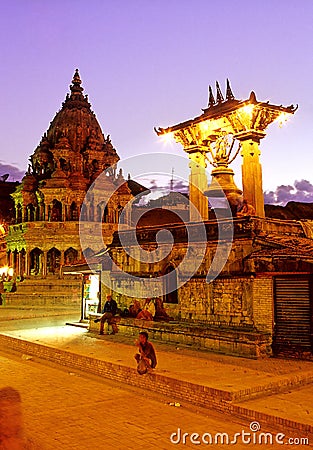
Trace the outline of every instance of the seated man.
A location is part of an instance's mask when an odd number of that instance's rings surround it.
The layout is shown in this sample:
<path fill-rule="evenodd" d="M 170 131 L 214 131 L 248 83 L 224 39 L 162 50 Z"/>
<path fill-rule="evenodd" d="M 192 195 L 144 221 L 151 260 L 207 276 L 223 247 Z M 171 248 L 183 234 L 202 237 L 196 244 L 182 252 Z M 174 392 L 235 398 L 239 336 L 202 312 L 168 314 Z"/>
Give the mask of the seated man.
<path fill-rule="evenodd" d="M 102 335 L 104 334 L 104 324 L 107 320 L 108 324 L 112 326 L 112 330 L 111 334 L 115 334 L 119 331 L 118 330 L 116 323 L 113 319 L 113 318 L 116 314 L 117 310 L 117 304 L 115 300 L 114 299 L 113 300 L 111 295 L 107 295 L 107 300 L 102 311 L 102 315 L 99 319 L 95 319 L 94 322 L 96 323 L 100 321 L 100 330 L 99 334 Z"/>
<path fill-rule="evenodd" d="M 155 299 L 155 306 L 156 310 L 154 320 L 157 321 L 167 321 L 171 320 L 171 317 L 169 317 L 164 307 L 162 299 L 158 297 L 158 298 Z"/>
<path fill-rule="evenodd" d="M 135 318 L 136 318 L 139 313 L 140 313 L 142 309 L 141 310 L 141 305 L 139 301 L 138 300 L 134 300 L 133 304 L 129 306 L 129 316 Z"/>
<path fill-rule="evenodd" d="M 135 354 L 135 358 L 138 364 L 139 364 L 140 361 L 144 361 L 147 369 L 144 371 L 155 368 L 157 364 L 157 361 L 155 351 L 153 346 L 148 340 L 148 333 L 144 331 L 139 333 L 139 340 L 136 341 L 136 345 L 137 345 L 139 349 L 139 353 Z M 142 372 L 141 374 L 145 373 L 146 372 Z"/>
<path fill-rule="evenodd" d="M 155 306 L 153 301 L 151 298 L 147 298 L 145 301 L 143 308 L 139 313 L 136 318 L 139 319 L 148 320 L 153 321 L 153 320 L 155 313 Z"/>
<path fill-rule="evenodd" d="M 253 216 L 256 214 L 255 209 L 253 206 L 248 203 L 246 199 L 244 199 L 241 206 L 238 209 L 237 213 L 237 217 L 252 216 Z"/>

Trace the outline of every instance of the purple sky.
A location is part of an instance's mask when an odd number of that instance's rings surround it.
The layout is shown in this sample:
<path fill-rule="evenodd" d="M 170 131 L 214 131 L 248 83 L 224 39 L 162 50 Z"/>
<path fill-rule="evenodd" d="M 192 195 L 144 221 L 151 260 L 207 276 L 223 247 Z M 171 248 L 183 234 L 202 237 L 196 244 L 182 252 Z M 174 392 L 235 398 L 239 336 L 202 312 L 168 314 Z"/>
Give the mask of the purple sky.
<path fill-rule="evenodd" d="M 299 109 L 286 126 L 281 129 L 275 124 L 270 126 L 261 147 L 262 155 L 264 190 L 273 191 L 280 185 L 293 187 L 296 180 L 307 180 L 309 190 L 313 182 L 312 166 L 313 78 L 313 0 L 214 1 L 210 0 L 56 0 L 52 2 L 39 0 L 12 0 L 1 2 L 0 17 L 1 66 L 0 77 L 1 98 L 0 121 L 0 176 L 3 172 L 1 164 L 14 165 L 25 171 L 28 157 L 34 150 L 65 97 L 75 69 L 79 68 L 85 90 L 105 134 L 110 134 L 121 159 L 141 153 L 169 151 L 179 155 L 184 154 L 179 144 L 165 150 L 153 130 L 154 126 L 166 127 L 198 115 L 207 103 L 208 84 L 214 85 L 218 79 L 224 91 L 226 76 L 230 79 L 234 95 L 240 99 L 247 99 L 253 89 L 259 100 L 286 105 L 299 103 Z M 236 173 L 236 182 L 240 185 L 240 157 L 233 166 Z"/>

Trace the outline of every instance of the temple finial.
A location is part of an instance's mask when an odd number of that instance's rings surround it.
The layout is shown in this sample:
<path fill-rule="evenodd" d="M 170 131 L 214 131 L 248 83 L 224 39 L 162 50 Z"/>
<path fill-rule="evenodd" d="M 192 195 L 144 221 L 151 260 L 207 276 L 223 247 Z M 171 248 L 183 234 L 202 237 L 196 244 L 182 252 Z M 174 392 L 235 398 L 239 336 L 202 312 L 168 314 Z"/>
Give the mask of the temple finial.
<path fill-rule="evenodd" d="M 217 103 L 220 103 L 224 101 L 224 98 L 219 85 L 218 81 L 216 81 L 216 99 Z"/>
<path fill-rule="evenodd" d="M 230 84 L 229 80 L 227 77 L 226 84 L 226 100 L 234 100 L 235 97 L 234 97 Z"/>
<path fill-rule="evenodd" d="M 209 107 L 214 106 L 215 102 L 214 96 L 213 95 L 212 88 L 209 84 L 209 98 L 208 105 Z"/>
<path fill-rule="evenodd" d="M 81 82 L 81 81 L 79 73 L 79 69 L 76 69 L 73 77 L 72 83 L 75 84 L 79 84 L 80 86 Z"/>
<path fill-rule="evenodd" d="M 255 103 L 257 102 L 256 95 L 254 91 L 251 91 L 249 98 L 249 100 L 251 103 Z"/>
<path fill-rule="evenodd" d="M 82 81 L 81 80 L 80 76 L 79 71 L 80 70 L 76 69 L 72 80 L 72 84 L 70 87 L 72 93 L 77 92 L 75 93 L 80 92 L 80 93 L 84 90 L 81 86 Z"/>

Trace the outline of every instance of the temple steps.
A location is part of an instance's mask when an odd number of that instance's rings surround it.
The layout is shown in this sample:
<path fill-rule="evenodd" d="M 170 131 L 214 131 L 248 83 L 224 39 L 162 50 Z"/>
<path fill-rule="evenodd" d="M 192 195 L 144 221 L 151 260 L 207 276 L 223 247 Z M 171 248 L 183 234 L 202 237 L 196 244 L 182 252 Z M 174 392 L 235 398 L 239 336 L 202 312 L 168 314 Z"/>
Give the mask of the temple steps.
<path fill-rule="evenodd" d="M 2 295 L 4 305 L 21 306 L 40 306 L 45 305 L 58 306 L 56 305 L 69 306 L 80 305 L 81 303 L 82 283 L 80 279 L 67 277 L 67 279 L 51 278 L 44 279 L 40 278 L 24 280 L 16 283 L 16 292 L 6 292 Z"/>

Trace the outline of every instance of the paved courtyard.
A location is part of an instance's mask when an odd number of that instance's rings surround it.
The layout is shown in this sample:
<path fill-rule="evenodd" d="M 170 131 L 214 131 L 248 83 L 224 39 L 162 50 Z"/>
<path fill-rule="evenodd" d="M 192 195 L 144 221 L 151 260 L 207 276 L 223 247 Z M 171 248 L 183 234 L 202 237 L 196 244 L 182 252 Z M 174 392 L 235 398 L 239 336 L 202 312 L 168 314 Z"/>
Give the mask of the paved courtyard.
<path fill-rule="evenodd" d="M 63 325 L 71 314 L 56 316 L 38 318 L 39 312 L 27 311 L 17 313 L 0 309 L 0 335 L 2 346 L 6 338 L 22 344 L 14 351 L 10 347 L 0 349 L 0 389 L 10 386 L 20 394 L 25 434 L 29 440 L 26 447 L 1 444 L 1 425 L 5 428 L 2 400 L 0 390 L 0 450 L 41 449 L 113 449 L 160 449 L 205 447 L 222 448 L 230 444 L 239 449 L 250 448 L 281 448 L 282 443 L 304 448 L 313 448 L 300 439 L 308 438 L 313 442 L 312 436 L 298 428 L 293 429 L 287 426 L 289 420 L 308 425 L 312 425 L 312 383 L 304 378 L 305 384 L 301 385 L 301 377 L 307 373 L 311 378 L 312 362 L 269 359 L 260 361 L 214 354 L 155 342 L 159 359 L 154 383 L 172 379 L 174 384 L 180 382 L 183 389 L 188 389 L 188 379 L 194 383 L 189 389 L 201 388 L 219 389 L 236 396 L 245 386 L 250 397 L 236 404 L 259 414 L 259 419 L 221 413 L 211 408 L 203 408 L 193 401 L 178 400 L 171 389 L 166 396 L 154 388 L 151 378 L 137 375 L 138 385 L 143 383 L 147 390 L 129 384 L 128 376 L 135 366 L 133 358 L 134 346 L 132 338 L 120 335 L 100 337 L 81 329 Z M 112 378 L 105 378 L 65 364 L 59 366 L 57 359 L 42 359 L 35 353 L 31 356 L 22 350 L 25 342 L 32 346 L 39 345 L 49 349 L 50 355 L 73 354 L 74 361 L 90 357 L 96 366 L 102 363 L 121 368 L 125 378 L 117 382 Z M 266 388 L 272 382 L 275 390 L 291 380 L 296 383 L 278 392 L 262 393 L 255 398 L 255 389 L 259 386 Z M 264 439 L 259 445 L 260 433 L 267 431 L 272 433 L 273 444 L 265 444 Z M 283 418 L 281 422 L 265 422 L 266 415 Z M 286 435 L 279 443 L 275 441 L 278 432 Z M 215 433 L 229 433 L 221 445 L 221 435 Z M 253 422 L 256 432 L 252 433 L 249 426 Z M 242 440 L 242 432 L 251 434 L 245 436 L 246 444 Z M 208 444 L 210 434 L 213 440 L 212 445 Z"/>
<path fill-rule="evenodd" d="M 101 450 L 162 449 L 200 447 L 186 439 L 186 445 L 180 438 L 180 443 L 171 443 L 170 437 L 179 427 L 183 432 L 202 434 L 206 432 L 213 434 L 220 432 L 229 433 L 230 437 L 243 429 L 249 433 L 249 421 L 227 420 L 222 415 L 189 405 L 174 406 L 170 405 L 172 399 L 106 380 L 67 370 L 53 365 L 49 365 L 18 355 L 0 353 L 1 375 L 1 387 L 11 386 L 21 394 L 24 426 L 26 436 L 32 441 L 35 449 L 90 450 L 97 449 Z M 226 445 L 214 445 L 214 448 L 222 448 Z M 178 435 L 172 440 L 178 442 Z"/>

